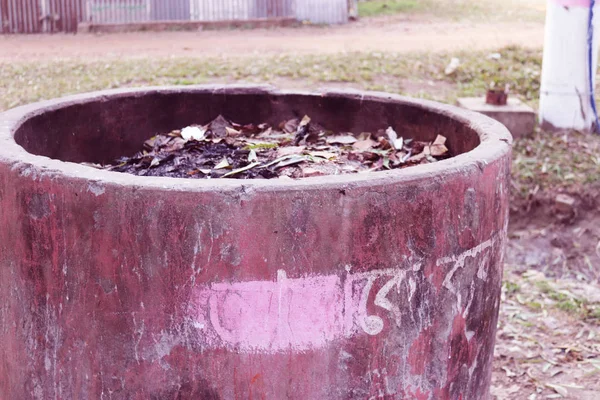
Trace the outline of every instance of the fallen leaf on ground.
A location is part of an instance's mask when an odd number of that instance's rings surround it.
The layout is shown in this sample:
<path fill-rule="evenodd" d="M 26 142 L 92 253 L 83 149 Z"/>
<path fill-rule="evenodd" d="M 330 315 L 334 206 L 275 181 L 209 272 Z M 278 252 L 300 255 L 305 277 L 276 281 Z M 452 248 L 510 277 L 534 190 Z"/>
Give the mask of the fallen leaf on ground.
<path fill-rule="evenodd" d="M 287 147 L 282 147 L 278 148 L 277 153 L 277 157 L 282 157 L 292 155 L 297 155 L 302 153 L 306 148 L 306 146 L 289 146 Z"/>
<path fill-rule="evenodd" d="M 223 160 L 213 168 L 217 170 L 220 169 L 231 168 L 231 166 L 230 164 L 226 158 L 223 158 Z"/>
<path fill-rule="evenodd" d="M 356 143 L 357 141 L 356 137 L 355 137 L 351 135 L 339 135 L 335 136 L 331 136 L 326 138 L 326 142 L 329 144 L 335 144 L 350 145 Z"/>
<path fill-rule="evenodd" d="M 225 178 L 230 177 L 249 170 L 256 167 L 260 165 L 260 163 L 256 162 L 249 164 L 249 165 L 232 171 L 222 176 Z"/>
<path fill-rule="evenodd" d="M 370 139 L 367 139 L 359 140 L 352 145 L 354 149 L 359 150 L 366 150 L 371 149 L 377 145 L 377 142 L 369 138 Z"/>

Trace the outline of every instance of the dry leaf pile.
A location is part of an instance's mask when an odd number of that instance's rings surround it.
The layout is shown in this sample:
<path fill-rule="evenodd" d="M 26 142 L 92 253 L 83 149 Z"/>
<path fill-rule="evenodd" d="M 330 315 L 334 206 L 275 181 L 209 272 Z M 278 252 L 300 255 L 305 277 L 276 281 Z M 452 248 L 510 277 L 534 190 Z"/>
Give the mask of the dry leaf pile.
<path fill-rule="evenodd" d="M 425 163 L 430 163 L 452 157 L 446 145 L 446 138 L 440 135 L 431 143 L 402 138 L 391 127 L 377 132 L 367 132 L 356 135 L 351 133 L 334 133 L 313 122 L 308 116 L 283 122 L 276 128 L 265 123 L 241 125 L 220 116 L 205 126 L 191 126 L 165 134 L 154 136 L 144 143 L 143 150 L 130 157 L 122 157 L 111 165 L 93 165 L 98 168 L 144 176 L 157 176 L 204 179 L 226 178 L 249 179 L 295 178 L 356 173 L 402 168 Z"/>

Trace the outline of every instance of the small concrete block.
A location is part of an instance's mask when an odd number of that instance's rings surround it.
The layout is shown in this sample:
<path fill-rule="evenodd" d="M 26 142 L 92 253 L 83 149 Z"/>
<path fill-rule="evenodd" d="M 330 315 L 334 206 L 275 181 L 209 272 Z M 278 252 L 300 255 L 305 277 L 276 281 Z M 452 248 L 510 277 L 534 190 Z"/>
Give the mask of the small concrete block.
<path fill-rule="evenodd" d="M 459 98 L 457 102 L 459 106 L 464 108 L 484 114 L 504 124 L 515 138 L 521 138 L 529 136 L 533 133 L 536 120 L 536 113 L 531 107 L 521 102 L 518 98 L 508 98 L 508 104 L 503 106 L 485 104 L 485 98 Z"/>

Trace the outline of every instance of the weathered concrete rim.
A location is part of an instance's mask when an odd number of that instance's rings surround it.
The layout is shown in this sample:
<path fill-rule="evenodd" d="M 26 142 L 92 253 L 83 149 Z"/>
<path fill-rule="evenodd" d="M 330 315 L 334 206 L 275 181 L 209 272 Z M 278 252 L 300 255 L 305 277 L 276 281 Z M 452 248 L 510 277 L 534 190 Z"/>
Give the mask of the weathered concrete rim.
<path fill-rule="evenodd" d="M 425 178 L 432 180 L 446 179 L 455 174 L 464 174 L 472 168 L 480 169 L 500 159 L 510 152 L 512 137 L 502 124 L 486 116 L 450 105 L 381 92 L 367 92 L 351 90 L 324 90 L 319 92 L 279 90 L 271 86 L 259 85 L 198 85 L 194 86 L 168 86 L 119 89 L 93 92 L 34 103 L 0 113 L 0 162 L 11 165 L 12 169 L 18 170 L 23 174 L 38 176 L 42 175 L 56 178 L 79 179 L 94 182 L 98 184 L 181 191 L 228 191 L 248 188 L 272 191 L 282 190 L 339 189 L 355 186 L 368 187 L 404 183 Z M 237 180 L 233 179 L 201 180 L 155 177 L 143 177 L 115 172 L 104 171 L 74 163 L 62 161 L 32 154 L 16 143 L 13 135 L 26 120 L 43 113 L 78 104 L 84 104 L 99 100 L 106 101 L 119 98 L 144 96 L 150 93 L 181 93 L 210 92 L 214 94 L 227 91 L 227 95 L 234 95 L 237 89 L 241 94 L 253 90 L 270 96 L 285 95 L 295 95 L 329 97 L 345 96 L 359 100 L 376 100 L 414 106 L 448 117 L 464 124 L 477 133 L 482 142 L 475 149 L 452 158 L 433 164 L 421 165 L 404 169 L 361 174 L 316 177 L 293 180 Z"/>

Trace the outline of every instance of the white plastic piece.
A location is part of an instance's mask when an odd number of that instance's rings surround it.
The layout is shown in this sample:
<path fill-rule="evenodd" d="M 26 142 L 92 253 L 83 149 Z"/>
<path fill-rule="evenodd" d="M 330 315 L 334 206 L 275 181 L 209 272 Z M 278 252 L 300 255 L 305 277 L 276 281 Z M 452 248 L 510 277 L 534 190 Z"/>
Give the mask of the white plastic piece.
<path fill-rule="evenodd" d="M 460 64 L 460 59 L 455 57 L 451 59 L 451 60 L 447 67 L 446 66 L 445 73 L 446 75 L 450 75 L 454 73 L 457 70 L 461 63 Z"/>
<path fill-rule="evenodd" d="M 204 139 L 205 137 L 206 130 L 200 127 L 185 127 L 181 132 L 181 137 L 186 141 L 195 140 L 199 141 Z"/>

